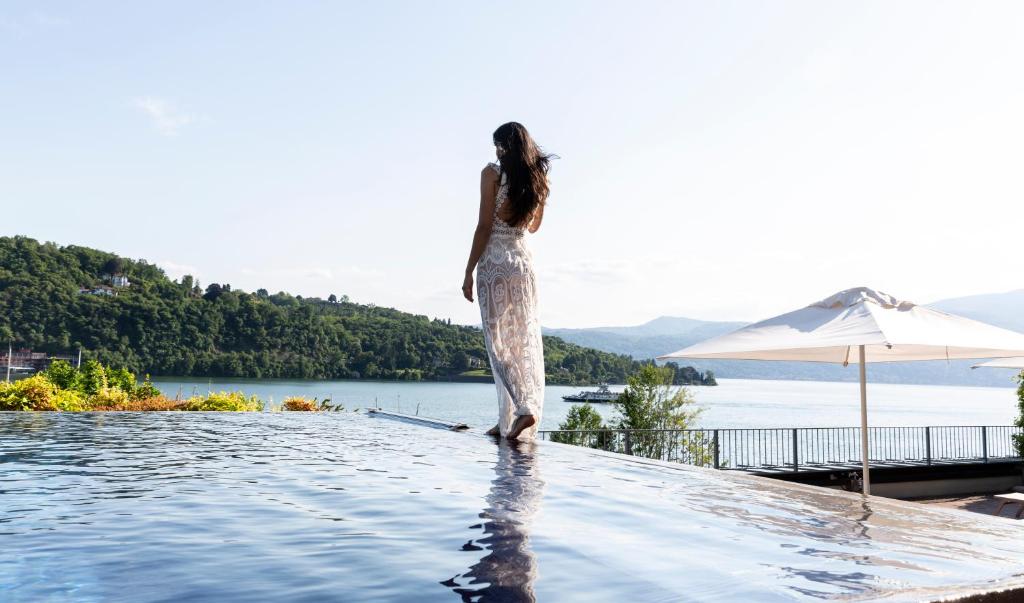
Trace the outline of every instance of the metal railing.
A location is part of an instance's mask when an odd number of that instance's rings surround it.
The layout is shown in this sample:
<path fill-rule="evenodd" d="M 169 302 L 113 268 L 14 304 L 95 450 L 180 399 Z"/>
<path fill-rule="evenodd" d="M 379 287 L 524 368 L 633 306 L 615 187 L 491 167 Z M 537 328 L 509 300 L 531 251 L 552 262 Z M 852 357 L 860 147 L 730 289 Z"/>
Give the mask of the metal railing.
<path fill-rule="evenodd" d="M 704 429 L 682 430 L 559 430 L 539 432 L 542 439 L 649 458 L 724 469 L 779 471 L 797 471 L 860 467 L 862 455 L 859 427 L 833 427 L 828 428 Z M 880 465 L 926 465 L 946 463 L 985 462 L 1018 459 L 1024 443 L 1024 428 L 1011 426 L 927 426 L 923 427 L 869 427 L 869 463 Z"/>

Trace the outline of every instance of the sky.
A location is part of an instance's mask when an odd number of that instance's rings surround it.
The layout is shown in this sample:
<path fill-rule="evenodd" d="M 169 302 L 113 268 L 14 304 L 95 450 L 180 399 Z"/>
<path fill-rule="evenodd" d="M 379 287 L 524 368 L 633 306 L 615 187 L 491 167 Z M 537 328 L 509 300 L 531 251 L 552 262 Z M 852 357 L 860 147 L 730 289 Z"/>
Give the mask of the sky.
<path fill-rule="evenodd" d="M 94 247 L 159 264 L 173 279 L 191 273 L 201 282 L 324 297 L 332 294 L 467 324 L 479 323 L 479 309 L 461 298 L 462 277 L 478 210 L 480 169 L 493 158 L 492 131 L 506 120 L 522 121 L 545 149 L 560 156 L 551 171 L 552 193 L 542 229 L 530 238 L 540 285 L 541 321 L 548 327 L 635 325 L 662 315 L 750 322 L 802 306 L 861 284 L 918 302 L 1024 288 L 1020 266 L 1024 147 L 1024 4 L 1011 2 L 668 2 L 554 2 L 0 2 L 0 234 Z"/>

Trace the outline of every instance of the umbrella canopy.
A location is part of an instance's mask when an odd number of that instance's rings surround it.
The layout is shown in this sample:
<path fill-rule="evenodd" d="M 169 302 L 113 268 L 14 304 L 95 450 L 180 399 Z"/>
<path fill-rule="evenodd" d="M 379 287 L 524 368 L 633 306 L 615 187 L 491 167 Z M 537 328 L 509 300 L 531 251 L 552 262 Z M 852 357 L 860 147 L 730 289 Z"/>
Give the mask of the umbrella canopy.
<path fill-rule="evenodd" d="M 1024 334 L 1019 333 L 899 300 L 889 295 L 864 287 L 844 291 L 801 309 L 756 323 L 669 354 L 658 356 L 659 360 L 683 358 L 809 361 L 848 364 L 855 361 L 860 367 L 861 425 L 863 492 L 870 495 L 869 450 L 867 419 L 866 363 L 946 359 L 995 358 L 1024 355 Z"/>
<path fill-rule="evenodd" d="M 1001 358 L 972 366 L 972 368 L 999 368 L 1024 369 L 1024 357 L 1017 357 L 1015 358 Z"/>
<path fill-rule="evenodd" d="M 844 363 L 857 362 L 858 347 L 864 345 L 867 363 L 946 359 L 992 358 L 1024 355 L 1024 334 L 1000 328 L 904 301 L 866 287 L 844 291 L 801 309 L 759 322 L 663 356 L 658 359 L 689 358 L 719 358 L 757 360 L 778 360 Z"/>

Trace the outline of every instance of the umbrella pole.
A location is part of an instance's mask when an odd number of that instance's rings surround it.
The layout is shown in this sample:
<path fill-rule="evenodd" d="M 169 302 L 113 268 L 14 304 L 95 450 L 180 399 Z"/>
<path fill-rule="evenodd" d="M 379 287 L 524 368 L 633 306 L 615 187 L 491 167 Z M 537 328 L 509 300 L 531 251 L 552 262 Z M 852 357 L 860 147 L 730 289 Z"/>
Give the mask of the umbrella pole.
<path fill-rule="evenodd" d="M 869 443 L 867 413 L 866 363 L 865 345 L 859 345 L 859 354 L 860 389 L 861 411 L 861 435 L 862 457 L 862 470 L 863 494 L 870 495 L 869 454 Z"/>

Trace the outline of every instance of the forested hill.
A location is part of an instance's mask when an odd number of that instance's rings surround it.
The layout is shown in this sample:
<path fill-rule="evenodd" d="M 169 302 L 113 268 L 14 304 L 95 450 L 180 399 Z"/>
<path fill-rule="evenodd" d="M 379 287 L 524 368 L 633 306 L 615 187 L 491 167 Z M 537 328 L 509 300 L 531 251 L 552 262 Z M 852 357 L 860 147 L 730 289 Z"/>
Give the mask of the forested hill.
<path fill-rule="evenodd" d="M 457 379 L 475 375 L 483 379 L 487 356 L 479 329 L 381 307 L 351 303 L 345 297 L 325 300 L 259 290 L 253 293 L 232 289 L 229 284 L 210 284 L 204 289 L 189 276 L 172 282 L 160 268 L 143 260 L 132 260 L 89 248 L 42 243 L 26 237 L 0 237 L 0 341 L 14 340 L 15 345 L 55 353 L 82 348 L 87 356 L 142 374 L 186 376 L 286 378 Z M 545 359 L 549 382 L 570 384 L 606 381 L 620 383 L 642 363 L 628 357 L 573 345 L 555 337 L 544 337 Z M 691 370 L 677 370 L 677 382 L 698 382 L 702 376 Z M 131 282 L 127 287 L 117 287 L 119 274 Z"/>

